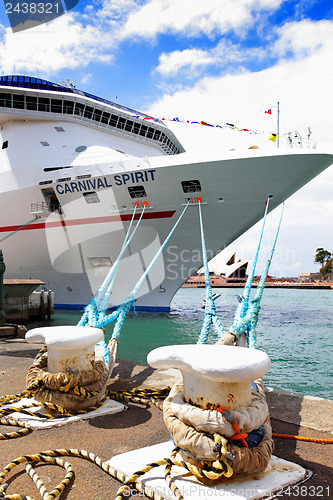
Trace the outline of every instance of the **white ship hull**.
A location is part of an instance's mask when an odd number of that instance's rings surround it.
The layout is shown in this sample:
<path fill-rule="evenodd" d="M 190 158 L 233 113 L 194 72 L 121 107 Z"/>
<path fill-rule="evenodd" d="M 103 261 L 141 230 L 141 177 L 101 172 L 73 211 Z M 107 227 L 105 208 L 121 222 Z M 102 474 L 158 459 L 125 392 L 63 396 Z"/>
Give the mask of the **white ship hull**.
<path fill-rule="evenodd" d="M 42 222 L 37 221 L 22 229 L 2 243 L 7 269 L 6 276 L 13 278 L 37 278 L 43 280 L 48 288 L 55 292 L 55 303 L 62 307 L 84 307 L 96 291 L 119 253 L 133 213 L 133 203 L 129 198 L 126 185 L 116 186 L 127 172 L 130 178 L 132 173 L 150 174 L 146 186 L 148 206 L 139 228 L 121 265 L 112 296 L 111 306 L 119 303 L 129 294 L 181 213 L 188 197 L 181 191 L 181 181 L 199 178 L 202 188 L 203 212 L 206 242 L 209 257 L 227 246 L 262 217 L 267 194 L 273 195 L 270 205 L 271 210 L 331 162 L 331 157 L 316 153 L 261 156 L 256 152 L 253 157 L 235 158 L 197 162 L 187 154 L 172 157 L 150 159 L 150 169 L 114 170 L 114 174 L 109 174 L 107 167 L 102 168 L 87 181 L 71 181 L 56 183 L 57 191 L 64 215 L 51 214 Z M 167 310 L 174 295 L 184 281 L 202 266 L 201 247 L 197 204 L 191 204 L 146 283 L 140 291 L 136 305 L 137 309 Z M 41 201 L 40 186 L 10 191 L 1 195 L 1 207 L 11 207 L 1 224 L 1 234 L 7 234 L 31 219 L 30 206 L 33 201 Z M 87 204 L 81 193 L 90 191 L 95 182 L 101 203 Z M 195 203 L 197 192 L 191 197 Z"/>
<path fill-rule="evenodd" d="M 273 195 L 269 205 L 272 210 L 332 163 L 332 156 L 312 151 L 276 150 L 265 153 L 261 150 L 224 151 L 218 157 L 205 152 L 201 157 L 185 152 L 162 157 L 153 144 L 137 144 L 127 136 L 118 138 L 126 154 L 117 152 L 114 136 L 96 128 L 96 124 L 72 123 L 78 117 L 46 118 L 39 112 L 30 112 L 28 123 L 23 121 L 23 110 L 1 109 L 1 96 L 0 92 L 0 120 L 2 124 L 1 139 L 6 146 L 0 154 L 0 240 L 32 219 L 31 203 L 54 203 L 61 213 L 50 212 L 44 220 L 37 220 L 19 230 L 1 243 L 7 268 L 6 278 L 39 278 L 55 293 L 55 304 L 60 307 L 83 308 L 96 292 L 119 253 L 132 217 L 135 203 L 139 204 L 136 220 L 141 213 L 144 202 L 148 203 L 140 225 L 121 263 L 110 300 L 110 307 L 120 304 L 131 291 L 175 223 L 189 198 L 191 203 L 160 258 L 137 296 L 136 308 L 157 311 L 168 310 L 173 296 L 186 279 L 202 266 L 201 243 L 196 198 L 201 197 L 208 257 L 212 257 L 261 219 L 267 195 Z M 187 193 L 182 183 L 199 182 L 200 190 Z M 63 128 L 64 135 L 54 133 L 56 127 Z M 41 147 L 42 142 L 46 142 L 50 148 Z M 82 152 L 77 147 L 87 143 Z"/>

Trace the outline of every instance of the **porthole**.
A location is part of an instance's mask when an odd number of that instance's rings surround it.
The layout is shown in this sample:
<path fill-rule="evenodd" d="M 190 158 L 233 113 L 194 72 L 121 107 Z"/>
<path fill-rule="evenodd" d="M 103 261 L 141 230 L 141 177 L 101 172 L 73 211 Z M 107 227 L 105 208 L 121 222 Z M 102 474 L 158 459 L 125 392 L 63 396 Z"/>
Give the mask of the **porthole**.
<path fill-rule="evenodd" d="M 84 151 L 88 148 L 85 146 L 79 146 L 75 148 L 75 152 L 78 152 L 79 153 Z"/>

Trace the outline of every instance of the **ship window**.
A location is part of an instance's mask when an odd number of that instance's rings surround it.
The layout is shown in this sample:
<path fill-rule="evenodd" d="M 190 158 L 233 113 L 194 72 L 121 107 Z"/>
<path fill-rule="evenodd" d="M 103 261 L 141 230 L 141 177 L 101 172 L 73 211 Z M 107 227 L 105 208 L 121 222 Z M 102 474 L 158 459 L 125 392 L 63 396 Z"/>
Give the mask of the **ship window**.
<path fill-rule="evenodd" d="M 62 113 L 62 101 L 60 100 L 55 99 L 51 99 L 51 112 L 58 113 Z"/>
<path fill-rule="evenodd" d="M 38 102 L 38 111 L 41 111 L 46 112 L 50 111 L 50 99 L 46 98 L 39 97 Z"/>
<path fill-rule="evenodd" d="M 117 125 L 117 128 L 122 129 L 124 129 L 126 121 L 127 120 L 121 117 L 119 117 Z"/>
<path fill-rule="evenodd" d="M 26 108 L 29 110 L 37 110 L 37 97 L 27 96 L 26 97 Z"/>
<path fill-rule="evenodd" d="M 97 193 L 98 192 L 93 191 L 91 192 L 89 192 L 83 193 L 83 196 L 86 202 L 87 203 L 89 204 L 100 203 L 100 199 Z"/>
<path fill-rule="evenodd" d="M 92 107 L 86 106 L 85 110 L 84 111 L 84 115 L 86 118 L 90 118 L 92 117 L 93 109 Z"/>
<path fill-rule="evenodd" d="M 103 112 L 101 120 L 102 123 L 108 124 L 110 117 L 110 113 L 104 112 Z"/>
<path fill-rule="evenodd" d="M 116 126 L 118 120 L 118 116 L 113 114 L 111 116 L 110 123 L 108 123 L 112 126 Z"/>
<path fill-rule="evenodd" d="M 95 109 L 94 108 L 93 120 L 98 121 L 100 121 L 102 113 L 101 110 Z"/>
<path fill-rule="evenodd" d="M 184 194 L 185 193 L 201 192 L 202 191 L 201 187 L 200 182 L 199 180 L 190 180 L 186 181 L 182 181 L 181 183 Z"/>
<path fill-rule="evenodd" d="M 55 181 L 57 182 L 66 182 L 71 180 L 71 177 L 66 177 L 64 178 L 60 178 Z"/>
<path fill-rule="evenodd" d="M 140 134 L 141 136 L 145 136 L 147 131 L 148 127 L 144 125 L 142 125 L 140 130 Z"/>
<path fill-rule="evenodd" d="M 76 176 L 76 179 L 81 179 L 90 178 L 91 176 L 91 174 L 84 174 L 82 175 Z"/>
<path fill-rule="evenodd" d="M 75 152 L 78 152 L 79 153 L 84 151 L 88 148 L 85 146 L 79 146 L 75 148 Z"/>
<path fill-rule="evenodd" d="M 84 105 L 80 103 L 75 103 L 75 107 L 74 114 L 79 116 L 83 116 L 84 112 Z"/>
<path fill-rule="evenodd" d="M 55 126 L 57 127 L 54 127 L 57 132 L 65 132 L 64 128 L 59 126 Z"/>
<path fill-rule="evenodd" d="M 64 113 L 69 114 L 73 114 L 74 108 L 74 102 L 65 100 L 64 103 Z"/>
<path fill-rule="evenodd" d="M 4 149 L 8 148 L 8 139 L 6 142 L 5 140 L 2 144 L 2 149 Z"/>
<path fill-rule="evenodd" d="M 133 130 L 135 134 L 139 134 L 140 126 L 140 124 L 138 123 L 134 123 L 134 127 Z"/>
<path fill-rule="evenodd" d="M 22 95 L 13 94 L 13 107 L 19 109 L 24 109 L 24 96 Z"/>
<path fill-rule="evenodd" d="M 135 186 L 133 187 L 129 187 L 128 190 L 131 197 L 132 198 L 142 198 L 147 196 L 145 189 L 143 186 Z"/>
<path fill-rule="evenodd" d="M 39 182 L 39 185 L 43 185 L 50 184 L 54 181 L 51 180 L 45 180 L 47 181 L 43 181 Z"/>
<path fill-rule="evenodd" d="M 161 133 L 161 131 L 157 130 L 155 130 L 154 139 L 154 140 L 158 141 L 160 137 Z"/>
<path fill-rule="evenodd" d="M 11 107 L 11 94 L 5 93 L 0 93 L 0 107 Z"/>
<path fill-rule="evenodd" d="M 133 121 L 129 120 L 126 121 L 125 130 L 131 132 L 132 130 L 133 125 Z"/>
<path fill-rule="evenodd" d="M 147 137 L 149 138 L 153 138 L 154 133 L 154 129 L 150 127 L 148 128 Z"/>
<path fill-rule="evenodd" d="M 49 143 L 45 141 L 40 141 L 41 145 L 44 146 L 49 146 Z"/>

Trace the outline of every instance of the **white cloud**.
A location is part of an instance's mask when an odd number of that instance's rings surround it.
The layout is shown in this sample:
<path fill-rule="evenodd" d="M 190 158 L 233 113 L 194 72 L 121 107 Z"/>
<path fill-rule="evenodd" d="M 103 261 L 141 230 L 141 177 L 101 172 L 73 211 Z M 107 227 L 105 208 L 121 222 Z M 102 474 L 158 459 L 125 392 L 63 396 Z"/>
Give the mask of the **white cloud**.
<path fill-rule="evenodd" d="M 183 51 L 175 51 L 168 54 L 162 53 L 159 58 L 159 64 L 155 70 L 164 76 L 170 76 L 174 75 L 185 68 L 188 71 L 195 71 L 199 67 L 201 68 L 214 63 L 215 61 L 214 57 L 211 56 L 208 51 L 197 49 L 187 49 Z"/>
<path fill-rule="evenodd" d="M 0 71 L 6 74 L 17 73 L 22 71 L 37 72 L 41 76 L 53 74 L 65 68 L 85 68 L 90 63 L 108 63 L 112 62 L 120 40 L 119 33 L 130 12 L 138 6 L 135 0 L 104 0 L 100 9 L 88 4 L 83 13 L 75 12 L 69 12 L 49 23 L 13 34 L 10 28 L 3 28 L 0 33 Z"/>
<path fill-rule="evenodd" d="M 326 20 L 315 22 L 308 20 L 302 20 L 304 21 L 287 23 L 278 30 L 279 38 L 275 44 L 274 49 L 279 56 L 283 57 L 288 54 L 298 58 L 302 58 L 312 54 L 321 49 L 325 43 L 325 45 L 330 44 L 332 47 L 333 35 L 333 22 Z"/>
<path fill-rule="evenodd" d="M 74 68 L 87 66 L 90 61 L 109 62 L 113 59 L 111 54 L 100 50 L 99 46 L 105 36 L 91 25 L 85 26 L 76 20 L 75 14 L 69 13 L 49 23 L 24 31 L 13 34 L 8 28 L 0 45 L 0 71 L 6 74 L 19 73 L 26 70 L 46 74 L 53 73 L 67 67 Z"/>
<path fill-rule="evenodd" d="M 267 10 L 276 10 L 283 0 L 240 0 L 236 2 L 232 0 L 151 0 L 141 8 L 131 13 L 123 29 L 123 37 L 138 36 L 149 38 L 153 38 L 160 33 L 180 33 L 184 36 L 192 36 L 202 34 L 208 35 L 221 34 L 231 30 L 237 30 L 253 23 L 255 18 L 254 13 Z"/>
<path fill-rule="evenodd" d="M 243 68 L 238 64 L 245 61 L 247 62 L 255 60 L 260 60 L 266 56 L 266 50 L 259 48 L 244 48 L 237 44 L 234 44 L 229 41 L 222 39 L 216 46 L 208 50 L 196 49 L 186 49 L 182 51 L 176 51 L 168 53 L 162 53 L 159 57 L 159 64 L 156 68 L 155 71 L 165 78 L 175 77 L 179 73 L 182 79 L 187 76 L 194 77 L 198 76 L 200 71 L 204 71 L 209 66 L 218 66 L 222 72 L 222 68 L 231 68 L 235 72 L 244 72 Z M 230 66 L 231 62 L 233 66 Z"/>
<path fill-rule="evenodd" d="M 330 96 L 333 88 L 333 74 L 330 62 L 333 49 L 333 36 L 325 37 L 324 33 L 333 27 L 333 22 L 328 22 L 324 29 L 322 24 L 313 22 L 313 27 L 323 28 L 321 46 L 314 51 L 309 56 L 292 60 L 283 60 L 275 66 L 258 72 L 251 73 L 247 71 L 240 74 L 201 78 L 192 88 L 187 87 L 172 94 L 165 94 L 162 99 L 151 106 L 150 112 L 158 115 L 179 116 L 193 120 L 202 120 L 214 123 L 232 122 L 240 127 L 263 130 L 269 130 L 275 127 L 276 119 L 274 108 L 272 116 L 265 115 L 264 111 L 279 101 L 281 110 L 280 123 L 282 133 L 297 129 L 303 136 L 307 131 L 307 126 L 311 127 L 313 135 L 321 146 L 332 145 L 333 131 L 333 101 Z M 294 24 L 294 38 L 289 37 L 291 45 L 297 38 L 297 25 Z M 318 48 L 318 40 L 314 39 L 314 46 Z"/>

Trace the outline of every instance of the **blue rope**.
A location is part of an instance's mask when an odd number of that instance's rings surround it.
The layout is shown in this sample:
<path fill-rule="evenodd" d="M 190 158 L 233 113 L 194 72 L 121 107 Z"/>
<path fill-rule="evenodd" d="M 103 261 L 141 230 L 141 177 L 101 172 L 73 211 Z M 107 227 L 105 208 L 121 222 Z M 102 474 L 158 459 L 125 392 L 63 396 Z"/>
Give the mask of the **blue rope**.
<path fill-rule="evenodd" d="M 185 207 L 175 224 L 157 252 L 156 253 L 149 265 L 144 272 L 134 287 L 132 291 L 128 296 L 126 302 L 133 301 L 135 300 L 135 297 L 139 290 L 149 274 L 152 268 L 160 256 L 165 247 L 182 218 L 190 202 L 188 202 Z"/>
<path fill-rule="evenodd" d="M 234 319 L 232 327 L 237 327 L 237 323 L 238 323 L 240 319 L 244 317 L 247 311 L 249 303 L 249 299 L 251 291 L 253 280 L 254 275 L 258 259 L 260 249 L 264 230 L 266 221 L 267 214 L 269 206 L 269 196 L 265 203 L 265 209 L 263 222 L 260 236 L 255 256 L 252 265 L 250 273 L 248 276 L 244 289 L 242 297 L 242 300 L 238 306 Z"/>
<path fill-rule="evenodd" d="M 91 300 L 91 301 L 86 307 L 80 321 L 79 321 L 78 326 L 84 326 L 88 324 L 97 328 L 105 326 L 108 323 L 114 320 L 117 316 L 117 312 L 113 313 L 113 315 L 106 315 L 104 311 L 107 309 L 109 299 L 117 272 L 122 258 L 130 243 L 142 219 L 145 210 L 145 206 L 143 209 L 140 217 L 130 238 L 129 236 L 136 212 L 136 206 L 119 255 L 99 289 L 97 296 Z"/>
<path fill-rule="evenodd" d="M 246 331 L 248 335 L 248 344 L 250 348 L 257 348 L 257 343 L 256 332 L 255 330 L 258 320 L 260 308 L 260 304 L 263 293 L 265 287 L 265 283 L 274 253 L 278 236 L 280 230 L 284 208 L 284 204 L 277 229 L 270 253 L 265 265 L 265 267 L 260 279 L 256 290 L 256 294 L 249 307 L 244 317 L 231 327 L 230 331 L 234 333 L 239 338 Z"/>
<path fill-rule="evenodd" d="M 98 312 L 98 301 L 105 304 L 105 299 L 102 294 L 111 291 L 111 286 L 114 281 L 115 273 L 118 268 L 120 260 L 133 237 L 138 226 L 142 218 L 144 210 L 130 238 L 128 236 L 130 228 L 127 233 L 122 249 L 117 260 L 104 281 L 99 291 L 97 298 L 92 300 L 85 309 L 85 311 L 78 325 L 81 326 L 88 323 L 92 326 L 101 328 L 105 326 L 113 320 L 117 320 L 114 327 L 112 337 L 118 339 L 126 316 L 128 312 L 134 304 L 136 295 L 147 277 L 152 268 L 155 264 L 182 218 L 190 202 L 188 202 L 181 214 L 149 265 L 125 301 L 111 314 L 105 314 L 105 311 Z M 108 350 L 105 341 L 101 340 L 98 344 L 102 352 L 104 360 L 108 363 L 109 357 Z"/>
<path fill-rule="evenodd" d="M 201 209 L 201 202 L 199 198 L 198 200 L 199 216 L 202 248 L 203 264 L 204 268 L 205 282 L 206 297 L 205 308 L 205 316 L 199 338 L 197 344 L 206 344 L 208 339 L 210 329 L 212 324 L 213 324 L 215 330 L 220 337 L 224 336 L 225 331 L 217 315 L 216 311 L 215 302 L 213 298 L 212 290 L 210 280 L 209 271 L 206 248 L 203 225 Z"/>

